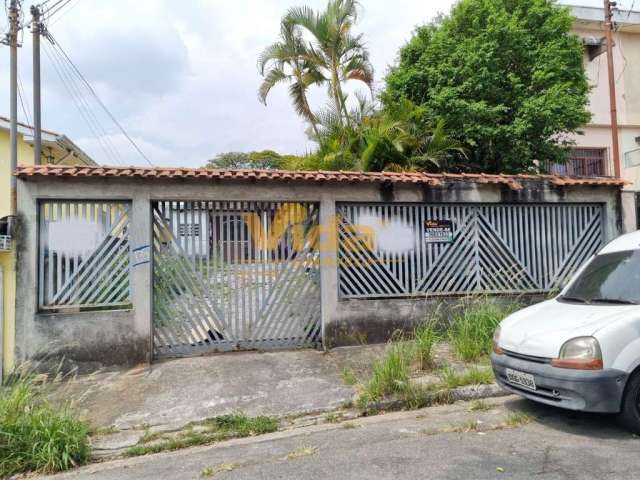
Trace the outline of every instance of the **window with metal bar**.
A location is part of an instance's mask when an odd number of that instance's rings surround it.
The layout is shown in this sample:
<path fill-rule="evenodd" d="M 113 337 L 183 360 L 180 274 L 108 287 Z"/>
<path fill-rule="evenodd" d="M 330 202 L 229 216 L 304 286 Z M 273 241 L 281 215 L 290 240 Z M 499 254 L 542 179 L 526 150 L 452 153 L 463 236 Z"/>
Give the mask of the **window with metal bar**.
<path fill-rule="evenodd" d="M 548 164 L 547 169 L 548 173 L 556 175 L 580 177 L 602 177 L 611 176 L 611 172 L 609 166 L 608 152 L 607 148 L 600 148 L 581 147 L 577 148 L 573 148 L 566 162 L 561 164 L 557 163 L 552 163 Z"/>
<path fill-rule="evenodd" d="M 130 304 L 130 261 L 129 228 L 130 206 L 129 202 L 92 201 L 42 201 L 39 206 L 38 297 L 39 310 L 45 312 L 65 312 L 129 308 Z"/>

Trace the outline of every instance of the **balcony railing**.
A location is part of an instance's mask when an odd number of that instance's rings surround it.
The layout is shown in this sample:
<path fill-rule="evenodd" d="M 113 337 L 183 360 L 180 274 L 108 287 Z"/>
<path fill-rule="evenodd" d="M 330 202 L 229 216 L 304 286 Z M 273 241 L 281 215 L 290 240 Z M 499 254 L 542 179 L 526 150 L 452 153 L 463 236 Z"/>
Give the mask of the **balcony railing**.
<path fill-rule="evenodd" d="M 554 163 L 547 163 L 546 167 L 546 171 L 551 174 L 556 175 L 578 177 L 608 177 L 613 175 L 609 163 L 609 159 L 607 153 L 607 149 L 601 148 L 575 148 L 566 162 L 562 164 Z"/>

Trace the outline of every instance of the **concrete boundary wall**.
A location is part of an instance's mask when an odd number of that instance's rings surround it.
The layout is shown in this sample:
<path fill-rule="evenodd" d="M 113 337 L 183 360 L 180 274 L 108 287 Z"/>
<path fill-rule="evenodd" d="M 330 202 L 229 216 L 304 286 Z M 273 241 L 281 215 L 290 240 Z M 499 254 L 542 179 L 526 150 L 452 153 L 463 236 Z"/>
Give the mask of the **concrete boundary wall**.
<path fill-rule="evenodd" d="M 343 183 L 273 180 L 269 181 L 176 179 L 49 177 L 34 176 L 18 179 L 18 210 L 21 232 L 18 242 L 18 297 L 16 301 L 16 363 L 27 359 L 64 356 L 87 370 L 108 365 L 133 364 L 152 361 L 152 263 L 138 265 L 131 270 L 131 310 L 70 313 L 44 314 L 37 311 L 38 201 L 48 199 L 83 200 L 127 200 L 132 202 L 130 242 L 131 249 L 152 244 L 152 200 L 196 200 L 201 201 L 230 200 L 320 202 L 321 243 L 320 279 L 321 285 L 323 342 L 325 346 L 353 343 L 363 340 L 382 341 L 393 328 L 410 326 L 425 317 L 425 298 L 372 300 L 338 300 L 337 237 L 329 224 L 335 220 L 336 202 L 494 203 L 598 203 L 604 206 L 604 236 L 607 241 L 623 232 L 623 223 L 620 188 L 614 185 L 584 186 L 577 185 L 560 187 L 538 180 L 522 182 L 524 188 L 517 190 L 501 185 L 455 181 L 448 181 L 439 186 L 403 184 Z"/>

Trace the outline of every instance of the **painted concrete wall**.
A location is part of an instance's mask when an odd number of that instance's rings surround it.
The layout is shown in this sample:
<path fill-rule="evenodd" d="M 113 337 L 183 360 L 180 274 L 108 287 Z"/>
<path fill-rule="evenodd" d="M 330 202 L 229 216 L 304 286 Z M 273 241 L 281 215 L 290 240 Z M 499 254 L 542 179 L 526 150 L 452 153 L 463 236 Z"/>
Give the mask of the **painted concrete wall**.
<path fill-rule="evenodd" d="M 640 191 L 640 144 L 635 139 L 640 136 L 640 64 L 640 31 L 623 26 L 614 35 L 614 73 L 616 81 L 616 99 L 618 112 L 619 134 L 622 170 L 622 176 L 631 183 L 627 188 L 633 190 Z M 592 90 L 589 99 L 589 108 L 593 115 L 591 122 L 581 130 L 584 134 L 571 136 L 578 146 L 607 148 L 610 153 L 612 146 L 607 63 L 607 57 L 605 53 L 590 61 L 585 52 L 584 63 Z M 600 23 L 586 23 L 577 23 L 573 31 L 582 38 L 600 38 L 605 35 Z M 625 165 L 625 153 L 631 160 L 632 165 Z"/>
<path fill-rule="evenodd" d="M 16 258 L 14 250 L 7 252 L 0 252 L 0 265 L 4 271 L 4 280 L 1 286 L 4 295 L 3 310 L 3 322 L 0 326 L 2 330 L 0 347 L 0 376 L 9 372 L 14 365 L 15 313 L 16 280 L 15 273 Z M 12 173 L 10 169 L 10 155 L 9 130 L 0 127 L 0 218 L 10 214 L 10 181 Z M 33 165 L 34 161 L 33 154 L 33 147 L 24 140 L 24 135 L 25 127 L 20 127 L 18 137 L 18 165 Z M 45 148 L 43 155 L 43 161 L 51 161 L 55 163 L 70 164 L 76 164 L 81 163 L 76 156 L 69 156 L 61 162 L 61 152 L 53 153 Z"/>
<path fill-rule="evenodd" d="M 267 183 L 235 181 L 213 182 L 196 180 L 81 179 L 71 178 L 33 178 L 19 181 L 19 214 L 23 230 L 18 265 L 18 287 L 21 293 L 16 303 L 16 354 L 20 361 L 44 354 L 60 354 L 89 369 L 102 365 L 143 362 L 149 360 L 152 352 L 152 269 L 150 264 L 134 267 L 132 275 L 132 309 L 118 312 L 91 312 L 48 315 L 37 312 L 37 255 L 36 210 L 38 200 L 55 198 L 80 199 L 131 200 L 133 205 L 130 242 L 132 248 L 151 244 L 151 201 L 164 199 L 213 201 L 217 200 L 288 201 L 319 202 L 321 227 L 321 288 L 323 337 L 325 345 L 344 344 L 349 337 L 357 344 L 358 336 L 352 334 L 359 331 L 369 339 L 379 340 L 398 322 L 409 325 L 423 318 L 424 298 L 379 301 L 365 300 L 340 301 L 338 297 L 337 242 L 335 232 L 330 227 L 334 219 L 336 202 L 408 202 L 431 203 L 449 202 L 526 203 L 599 202 L 605 206 L 604 232 L 606 238 L 613 238 L 621 232 L 620 191 L 613 187 L 587 187 L 555 188 L 541 182 L 533 182 L 520 191 L 490 184 L 450 183 L 437 188 L 411 185 L 384 186 L 367 184 L 334 184 L 271 182 Z"/>
<path fill-rule="evenodd" d="M 4 298 L 3 307 L 3 325 L 0 325 L 3 331 L 1 348 L 2 354 L 2 370 L 5 374 L 13 367 L 15 330 L 14 325 L 15 283 L 15 253 L 11 252 L 0 252 L 0 265 L 4 270 L 2 290 Z M 10 214 L 10 180 L 11 176 L 10 167 L 9 130 L 0 129 L 0 218 Z M 33 149 L 22 140 L 22 136 L 19 135 L 18 148 L 18 163 L 28 165 L 33 163 Z"/>

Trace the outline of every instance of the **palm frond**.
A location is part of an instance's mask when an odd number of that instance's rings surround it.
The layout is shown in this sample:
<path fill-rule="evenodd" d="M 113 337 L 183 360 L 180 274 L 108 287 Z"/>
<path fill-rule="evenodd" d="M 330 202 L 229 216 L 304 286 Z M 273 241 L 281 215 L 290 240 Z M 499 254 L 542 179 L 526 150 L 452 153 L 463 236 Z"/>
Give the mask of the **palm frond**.
<path fill-rule="evenodd" d="M 266 99 L 271 89 L 278 83 L 286 81 L 290 81 L 290 77 L 280 68 L 271 68 L 264 77 L 264 79 L 259 88 L 258 93 L 258 97 L 260 101 L 266 105 Z"/>

